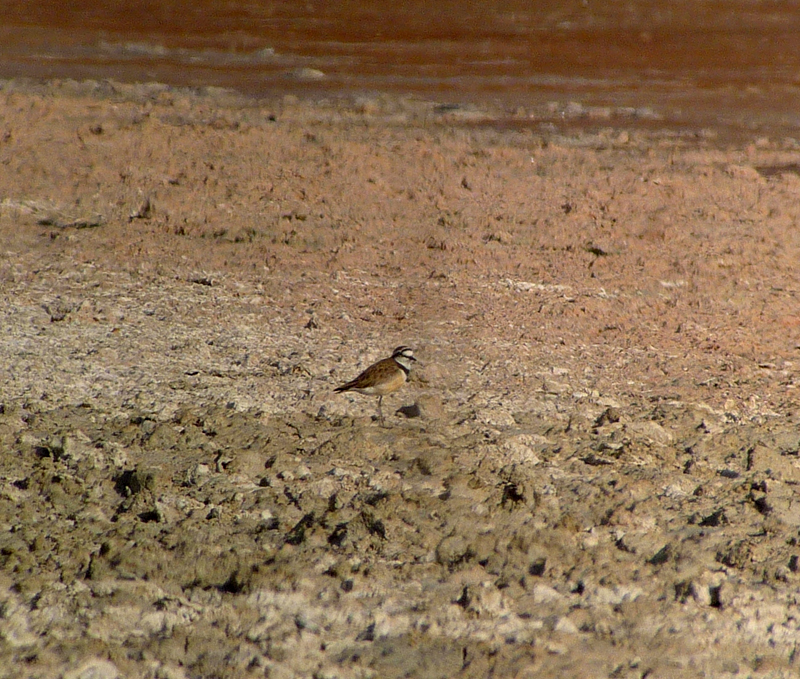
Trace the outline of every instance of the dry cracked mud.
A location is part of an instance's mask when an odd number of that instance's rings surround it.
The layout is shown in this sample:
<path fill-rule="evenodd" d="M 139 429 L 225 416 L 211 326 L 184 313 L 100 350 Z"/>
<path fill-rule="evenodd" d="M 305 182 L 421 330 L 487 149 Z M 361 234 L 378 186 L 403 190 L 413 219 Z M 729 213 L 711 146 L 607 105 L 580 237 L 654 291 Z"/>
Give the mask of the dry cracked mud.
<path fill-rule="evenodd" d="M 540 128 L 522 112 L 446 108 L 401 98 L 247 100 L 230 93 L 97 83 L 6 83 L 0 89 L 0 293 L 2 297 L 0 420 L 0 652 L 5 677 L 146 677 L 796 677 L 800 631 L 800 428 L 797 415 L 799 142 L 765 137 L 737 142 L 667 130 Z M 406 388 L 384 399 L 385 428 L 375 420 L 375 399 L 331 390 L 400 343 L 414 346 L 419 364 Z"/>

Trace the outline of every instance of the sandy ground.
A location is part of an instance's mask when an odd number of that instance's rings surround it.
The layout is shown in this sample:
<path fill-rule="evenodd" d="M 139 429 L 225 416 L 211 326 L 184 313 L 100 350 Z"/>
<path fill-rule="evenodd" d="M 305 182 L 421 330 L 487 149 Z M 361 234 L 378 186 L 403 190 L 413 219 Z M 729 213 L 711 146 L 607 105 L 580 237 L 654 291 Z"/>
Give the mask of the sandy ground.
<path fill-rule="evenodd" d="M 378 97 L 321 102 L 244 100 L 222 91 L 185 92 L 158 86 L 5 82 L 0 89 L 0 447 L 0 652 L 4 677 L 148 677 L 796 677 L 800 628 L 800 428 L 797 423 L 799 143 L 765 137 L 728 145 L 713 135 L 618 128 L 559 132 L 515 112 L 439 107 L 420 101 Z M 413 346 L 420 362 L 406 388 L 384 399 L 385 428 L 375 420 L 376 398 L 331 391 L 401 343 Z"/>

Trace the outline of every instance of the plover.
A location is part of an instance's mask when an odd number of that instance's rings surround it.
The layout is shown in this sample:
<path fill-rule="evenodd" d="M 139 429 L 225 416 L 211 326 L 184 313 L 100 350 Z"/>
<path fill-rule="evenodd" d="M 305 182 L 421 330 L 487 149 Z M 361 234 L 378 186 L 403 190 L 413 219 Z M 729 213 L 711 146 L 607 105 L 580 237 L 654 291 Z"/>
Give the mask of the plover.
<path fill-rule="evenodd" d="M 336 388 L 335 392 L 355 391 L 363 394 L 379 396 L 378 405 L 379 422 L 384 423 L 381 406 L 383 396 L 399 389 L 407 381 L 410 371 L 412 362 L 416 361 L 411 348 L 406 346 L 398 346 L 393 352 L 391 357 L 380 360 L 367 368 L 354 379 Z"/>

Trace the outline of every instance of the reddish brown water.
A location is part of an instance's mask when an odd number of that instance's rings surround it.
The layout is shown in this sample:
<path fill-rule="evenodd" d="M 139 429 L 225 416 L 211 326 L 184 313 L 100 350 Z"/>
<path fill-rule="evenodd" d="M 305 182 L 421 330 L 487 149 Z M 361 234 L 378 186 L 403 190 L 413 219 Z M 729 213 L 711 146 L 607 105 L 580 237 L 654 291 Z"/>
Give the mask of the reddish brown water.
<path fill-rule="evenodd" d="M 68 8 L 39 0 L 3 2 L 0 30 L 0 76 L 111 78 L 126 81 L 156 80 L 177 85 L 221 85 L 255 94 L 378 91 L 406 92 L 448 102 L 491 100 L 511 106 L 545 106 L 563 116 L 563 106 L 571 100 L 585 107 L 612 107 L 603 124 L 613 124 L 619 110 L 635 118 L 676 125 L 732 127 L 768 133 L 796 134 L 800 129 L 800 2 L 796 0 L 556 0 L 411 1 L 401 2 L 340 0 L 333 2 L 174 0 L 131 3 L 121 0 L 74 0 Z M 302 68 L 322 71 L 324 78 L 309 78 Z M 574 105 L 567 113 L 583 115 Z"/>

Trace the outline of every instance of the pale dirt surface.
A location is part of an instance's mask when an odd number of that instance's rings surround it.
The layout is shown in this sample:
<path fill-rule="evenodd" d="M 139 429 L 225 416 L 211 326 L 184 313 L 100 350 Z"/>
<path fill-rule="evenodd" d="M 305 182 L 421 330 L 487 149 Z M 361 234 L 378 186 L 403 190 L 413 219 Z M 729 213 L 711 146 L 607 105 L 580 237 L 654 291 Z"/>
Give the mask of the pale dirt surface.
<path fill-rule="evenodd" d="M 533 124 L 495 125 L 474 109 L 446 110 L 404 99 L 247 101 L 228 94 L 100 84 L 8 84 L 0 89 L 0 371 L 0 675 L 14 677 L 796 677 L 800 631 L 800 429 L 797 421 L 798 299 L 798 145 L 792 140 L 760 138 L 729 146 L 713 136 L 624 129 L 546 133 Z M 375 421 L 376 399 L 331 390 L 401 343 L 414 346 L 420 364 L 405 389 L 384 399 L 385 429 Z M 421 416 L 408 418 L 395 411 L 416 404 Z"/>

